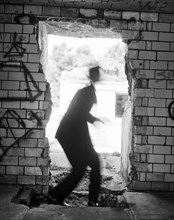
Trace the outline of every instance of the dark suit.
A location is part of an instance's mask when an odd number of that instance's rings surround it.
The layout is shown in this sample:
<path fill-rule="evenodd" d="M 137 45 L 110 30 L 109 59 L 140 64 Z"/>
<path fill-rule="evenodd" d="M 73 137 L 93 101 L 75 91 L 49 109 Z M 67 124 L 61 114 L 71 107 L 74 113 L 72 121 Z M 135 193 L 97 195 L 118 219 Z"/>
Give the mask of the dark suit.
<path fill-rule="evenodd" d="M 71 173 L 67 176 L 63 182 L 56 186 L 56 193 L 59 201 L 63 201 L 72 191 L 79 182 L 83 176 L 88 165 L 91 168 L 90 175 L 89 199 L 95 203 L 96 203 L 99 195 L 100 187 L 100 167 L 99 160 L 98 156 L 93 147 L 89 134 L 87 122 L 93 123 L 97 119 L 89 113 L 93 105 L 96 101 L 95 88 L 91 85 L 78 90 L 73 98 L 63 118 L 60 123 L 59 127 L 57 131 L 56 136 L 72 166 Z"/>

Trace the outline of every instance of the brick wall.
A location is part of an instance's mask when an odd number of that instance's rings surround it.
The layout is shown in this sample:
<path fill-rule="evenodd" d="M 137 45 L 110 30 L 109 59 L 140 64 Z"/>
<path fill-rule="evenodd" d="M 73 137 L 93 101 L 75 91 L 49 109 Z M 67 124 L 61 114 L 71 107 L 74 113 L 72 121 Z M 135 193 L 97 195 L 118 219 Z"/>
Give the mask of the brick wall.
<path fill-rule="evenodd" d="M 132 188 L 138 190 L 159 190 L 174 191 L 174 122 L 168 112 L 168 106 L 174 98 L 174 18 L 173 14 L 152 13 L 140 12 L 108 10 L 100 7 L 86 9 L 79 6 L 65 7 L 63 4 L 59 6 L 29 5 L 17 4 L 13 5 L 7 4 L 0 4 L 0 10 L 1 14 L 0 19 L 0 103 L 0 109 L 1 125 L 0 130 L 1 142 L 0 154 L 2 155 L 0 163 L 0 183 L 7 184 L 20 184 L 28 185 L 35 188 L 39 192 L 47 192 L 48 186 L 49 160 L 49 148 L 47 139 L 45 137 L 45 127 L 49 118 L 49 114 L 50 101 L 48 97 L 49 89 L 44 76 L 40 62 L 40 53 L 37 41 L 37 24 L 40 19 L 45 20 L 49 17 L 76 19 L 80 18 L 87 21 L 91 25 L 97 28 L 110 28 L 120 33 L 123 39 L 128 45 L 129 50 L 126 59 L 126 73 L 128 76 L 133 106 L 133 121 L 131 163 L 132 169 L 130 176 Z"/>

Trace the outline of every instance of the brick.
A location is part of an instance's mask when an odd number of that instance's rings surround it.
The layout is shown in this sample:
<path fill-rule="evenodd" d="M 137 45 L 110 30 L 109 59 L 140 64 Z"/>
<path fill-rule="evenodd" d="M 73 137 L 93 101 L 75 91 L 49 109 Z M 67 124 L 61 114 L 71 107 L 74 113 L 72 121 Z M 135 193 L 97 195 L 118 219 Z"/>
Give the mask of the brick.
<path fill-rule="evenodd" d="M 79 14 L 83 17 L 91 18 L 92 17 L 97 17 L 97 10 L 95 9 L 80 9 Z"/>
<path fill-rule="evenodd" d="M 139 59 L 155 60 L 156 60 L 156 52 L 148 51 L 140 51 L 139 54 Z"/>
<path fill-rule="evenodd" d="M 149 99 L 149 107 L 165 107 L 166 103 L 166 100 L 164 99 L 150 98 Z"/>
<path fill-rule="evenodd" d="M 174 22 L 174 14 L 169 14 L 159 13 L 159 21 L 162 22 Z"/>
<path fill-rule="evenodd" d="M 174 155 L 165 155 L 165 163 L 167 163 L 174 164 Z"/>
<path fill-rule="evenodd" d="M 147 173 L 147 175 L 146 180 L 149 181 L 160 181 L 160 182 L 164 180 L 164 174 L 162 173 Z"/>
<path fill-rule="evenodd" d="M 171 128 L 163 127 L 154 127 L 154 135 L 158 135 L 161 136 L 159 135 L 164 136 L 170 136 L 171 134 Z"/>
<path fill-rule="evenodd" d="M 154 164 L 153 167 L 153 172 L 157 172 L 161 173 L 170 172 L 170 165 L 164 164 Z"/>
<path fill-rule="evenodd" d="M 122 30 L 127 29 L 127 21 L 124 21 L 120 20 L 122 21 L 118 20 L 110 20 L 110 27 L 113 28 L 117 29 L 118 30 Z"/>
<path fill-rule="evenodd" d="M 159 33 L 159 41 L 168 41 L 169 43 L 169 41 L 173 42 L 174 37 L 174 33 Z"/>
<path fill-rule="evenodd" d="M 24 168 L 23 167 L 13 166 L 7 166 L 6 173 L 7 174 L 18 175 L 22 175 L 23 173 Z"/>
<path fill-rule="evenodd" d="M 152 164 L 144 163 L 135 163 L 136 170 L 138 171 L 147 172 L 151 172 L 152 170 Z"/>
<path fill-rule="evenodd" d="M 38 139 L 38 147 L 42 148 L 46 148 L 49 147 L 49 143 L 47 138 L 42 138 L 44 139 Z"/>
<path fill-rule="evenodd" d="M 60 8 L 58 7 L 44 6 L 43 7 L 43 15 L 50 16 L 60 17 Z"/>
<path fill-rule="evenodd" d="M 42 151 L 44 149 L 38 148 L 25 148 L 25 156 L 28 157 L 41 157 Z"/>
<path fill-rule="evenodd" d="M 37 147 L 37 139 L 34 139 L 28 138 L 26 139 L 21 139 L 19 142 L 20 147 L 27 147 L 32 148 L 33 146 L 33 148 Z"/>
<path fill-rule="evenodd" d="M 19 165 L 28 166 L 36 166 L 36 158 L 32 157 L 19 157 Z"/>
<path fill-rule="evenodd" d="M 7 98 L 8 96 L 8 91 L 6 90 L 0 90 L 0 98 Z"/>
<path fill-rule="evenodd" d="M 11 5 L 7 4 L 9 5 L 5 5 L 5 13 L 16 14 L 22 14 L 23 12 L 23 7 L 20 5 L 13 5 L 15 4 Z"/>
<path fill-rule="evenodd" d="M 122 39 L 125 39 L 128 40 L 126 39 L 135 40 L 138 35 L 139 37 L 139 32 L 134 30 L 122 30 Z"/>
<path fill-rule="evenodd" d="M 21 137 L 25 134 L 25 130 L 24 129 L 20 129 L 16 128 L 17 129 L 12 128 L 10 129 L 8 129 L 8 137 L 12 137 L 15 136 L 16 138 L 20 138 Z"/>
<path fill-rule="evenodd" d="M 14 32 L 18 33 L 22 33 L 22 25 L 20 24 L 5 24 L 5 32 L 10 32 L 10 33 Z"/>
<path fill-rule="evenodd" d="M 169 146 L 159 146 L 161 145 L 157 146 L 155 144 L 153 152 L 157 154 L 171 154 L 171 147 Z"/>
<path fill-rule="evenodd" d="M 0 75 L 0 80 L 7 80 L 8 78 L 8 72 L 2 72 L 1 70 Z"/>
<path fill-rule="evenodd" d="M 39 109 L 43 110 L 47 110 L 51 105 L 52 104 L 48 101 L 40 101 L 39 108 Z"/>
<path fill-rule="evenodd" d="M 154 97 L 157 98 L 172 98 L 172 91 L 171 90 L 161 89 L 155 89 L 154 92 Z"/>
<path fill-rule="evenodd" d="M 143 182 L 145 181 L 141 182 L 136 180 L 136 182 L 134 179 L 133 184 L 133 186 L 132 186 L 134 190 L 141 190 L 142 191 L 151 190 L 151 183 L 149 182 Z"/>
<path fill-rule="evenodd" d="M 154 116 L 154 108 L 149 108 L 145 107 L 147 108 L 143 107 L 136 107 L 135 110 L 135 114 L 138 115 L 153 116 Z"/>
<path fill-rule="evenodd" d="M 174 62 L 169 62 L 168 66 L 168 70 L 174 70 Z"/>
<path fill-rule="evenodd" d="M 167 62 L 165 61 L 150 61 L 150 69 L 163 70 L 167 70 Z"/>
<path fill-rule="evenodd" d="M 0 183 L 3 184 L 16 184 L 17 182 L 17 176 L 9 175 L 0 175 Z"/>
<path fill-rule="evenodd" d="M 38 109 L 38 101 L 31 102 L 23 101 L 21 103 L 21 108 L 30 109 Z"/>
<path fill-rule="evenodd" d="M 36 38 L 37 37 L 33 34 L 30 34 L 29 39 L 29 43 L 34 44 L 36 44 L 37 43 Z"/>
<path fill-rule="evenodd" d="M 167 118 L 167 126 L 173 126 L 173 120 L 171 118 Z M 167 116 L 169 115 L 168 113 Z"/>
<path fill-rule="evenodd" d="M 132 19 L 139 20 L 140 13 L 138 12 L 133 12 L 123 11 L 122 14 L 122 19 L 128 20 Z"/>
<path fill-rule="evenodd" d="M 20 85 L 20 90 L 25 90 L 36 91 L 39 89 L 35 86 L 38 86 L 38 84 L 36 81 L 35 84 L 32 82 L 28 82 L 28 84 L 25 82 L 21 82 Z"/>
<path fill-rule="evenodd" d="M 155 31 L 170 32 L 170 24 L 168 23 L 153 23 L 153 29 L 151 30 Z"/>
<path fill-rule="evenodd" d="M 135 130 L 134 128 L 135 132 L 135 134 L 150 135 L 154 134 L 153 133 L 153 127 L 147 126 L 135 126 Z"/>
<path fill-rule="evenodd" d="M 152 153 L 152 145 L 135 145 L 134 150 L 136 153 Z"/>
<path fill-rule="evenodd" d="M 133 69 L 143 69 L 143 60 L 132 60 L 131 63 Z"/>
<path fill-rule="evenodd" d="M 137 21 L 136 22 L 132 21 L 128 21 L 128 29 L 131 30 L 141 30 L 142 28 L 142 23 Z"/>
<path fill-rule="evenodd" d="M 164 163 L 164 155 L 149 154 L 148 154 L 147 157 L 148 164 L 149 163 Z"/>
<path fill-rule="evenodd" d="M 146 50 L 150 50 L 152 49 L 152 42 L 148 41 L 146 43 Z M 150 51 L 146 51 L 148 52 Z"/>
<path fill-rule="evenodd" d="M 152 182 L 152 190 L 157 191 L 167 191 L 168 192 L 170 188 L 170 187 L 169 183 L 161 182 Z"/>
<path fill-rule="evenodd" d="M 40 167 L 25 167 L 25 175 L 42 175 L 42 171 L 41 171 Z"/>
<path fill-rule="evenodd" d="M 36 184 L 43 185 L 48 185 L 49 181 L 49 177 L 47 176 L 36 176 Z"/>
<path fill-rule="evenodd" d="M 42 6 L 38 6 L 34 5 L 36 6 L 28 5 L 24 5 L 24 14 L 32 14 L 41 15 L 42 13 Z"/>
<path fill-rule="evenodd" d="M 32 34 L 34 33 L 34 25 L 23 25 L 23 33 Z"/>
<path fill-rule="evenodd" d="M 19 89 L 19 82 L 7 81 L 3 81 L 2 84 L 2 89 L 6 89 L 17 90 Z"/>
<path fill-rule="evenodd" d="M 166 60 L 173 61 L 174 59 L 174 52 L 157 52 L 157 60 Z"/>
<path fill-rule="evenodd" d="M 4 156 L 2 160 L 1 162 L 0 160 L 0 165 L 18 165 L 18 157 L 14 157 Z"/>
<path fill-rule="evenodd" d="M 40 58 L 39 54 L 28 54 L 28 62 L 35 62 L 33 63 L 37 62 L 36 63 L 40 62 Z"/>
<path fill-rule="evenodd" d="M 46 81 L 45 76 L 43 73 L 39 73 L 35 72 L 37 73 L 31 73 L 31 75 L 34 81 L 43 82 L 45 82 Z M 29 80 L 30 80 L 30 79 L 29 78 Z"/>
<path fill-rule="evenodd" d="M 12 98 L 22 98 L 26 99 L 27 95 L 28 94 L 24 91 L 9 91 L 9 97 Z"/>
<path fill-rule="evenodd" d="M 39 89 L 42 91 L 46 91 L 46 83 L 39 83 Z"/>
<path fill-rule="evenodd" d="M 153 144 L 164 145 L 165 143 L 165 137 L 153 136 L 148 136 L 148 144 Z"/>
<path fill-rule="evenodd" d="M 49 166 L 51 161 L 49 158 L 37 158 L 37 166 Z"/>
<path fill-rule="evenodd" d="M 23 48 L 26 49 L 26 53 L 38 53 L 38 48 L 37 44 L 23 44 Z M 26 63 L 25 65 L 27 66 Z"/>
<path fill-rule="evenodd" d="M 18 179 L 18 184 L 23 184 L 27 185 L 32 184 L 30 185 L 35 185 L 35 176 L 19 176 Z"/>
<path fill-rule="evenodd" d="M 5 174 L 5 166 L 0 166 L 0 176 L 3 174 Z"/>
<path fill-rule="evenodd" d="M 136 78 L 139 78 L 144 79 L 142 78 L 150 79 L 154 79 L 154 72 L 155 74 L 154 70 L 137 70 L 136 73 Z"/>
<path fill-rule="evenodd" d="M 153 92 L 154 94 L 154 90 L 152 89 L 143 89 L 137 88 L 139 89 L 135 89 L 134 93 L 134 97 L 149 97 L 147 98 L 152 97 L 154 96 Z"/>
<path fill-rule="evenodd" d="M 61 8 L 61 17 L 68 17 L 77 18 L 78 16 L 79 10 L 76 8 Z"/>
<path fill-rule="evenodd" d="M 151 13 L 147 12 L 149 13 L 145 12 L 141 12 L 141 20 L 144 21 L 158 21 L 158 13 Z"/>
<path fill-rule="evenodd" d="M 166 88 L 166 80 L 154 80 L 150 79 L 149 82 L 149 88 L 155 88 L 162 89 Z"/>
<path fill-rule="evenodd" d="M 166 145 L 174 145 L 174 137 L 166 137 Z"/>
<path fill-rule="evenodd" d="M 174 174 L 165 174 L 165 182 L 174 182 Z"/>
<path fill-rule="evenodd" d="M 169 43 L 167 42 L 152 42 L 152 50 L 165 51 L 169 51 Z"/>
<path fill-rule="evenodd" d="M 142 31 L 141 35 L 142 33 L 141 37 L 143 37 L 140 39 L 144 40 L 148 40 L 157 41 L 158 39 L 158 32 L 154 32 Z"/>
<path fill-rule="evenodd" d="M 9 72 L 9 80 L 11 80 L 24 81 L 25 79 L 25 77 L 23 72 Z"/>
<path fill-rule="evenodd" d="M 2 14 L 4 15 L 0 14 L 0 23 L 12 23 L 12 18 L 11 14 Z"/>
<path fill-rule="evenodd" d="M 132 40 L 130 44 L 128 45 L 129 49 L 145 49 L 145 41 L 138 41 Z"/>
<path fill-rule="evenodd" d="M 112 19 L 121 19 L 121 12 L 119 11 L 108 10 L 104 10 L 104 17 Z"/>
<path fill-rule="evenodd" d="M 24 156 L 24 148 L 13 147 L 9 149 L 7 153 L 7 156 Z"/>

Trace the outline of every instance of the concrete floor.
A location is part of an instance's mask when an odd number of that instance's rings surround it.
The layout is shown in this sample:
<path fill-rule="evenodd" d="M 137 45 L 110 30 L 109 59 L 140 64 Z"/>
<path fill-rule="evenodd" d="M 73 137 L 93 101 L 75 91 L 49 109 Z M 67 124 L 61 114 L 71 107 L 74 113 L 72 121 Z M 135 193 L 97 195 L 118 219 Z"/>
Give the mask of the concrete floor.
<path fill-rule="evenodd" d="M 128 192 L 125 193 L 124 196 L 127 201 L 129 205 L 129 208 L 121 209 L 106 207 L 66 207 L 55 205 L 49 205 L 45 204 L 35 208 L 31 208 L 31 209 L 27 206 L 20 204 L 14 204 L 11 200 L 17 193 L 20 188 L 19 186 L 4 185 L 0 185 L 0 220 L 117 220 L 115 219 L 122 220 L 174 220 L 174 193 L 170 193 L 162 192 L 158 193 Z"/>

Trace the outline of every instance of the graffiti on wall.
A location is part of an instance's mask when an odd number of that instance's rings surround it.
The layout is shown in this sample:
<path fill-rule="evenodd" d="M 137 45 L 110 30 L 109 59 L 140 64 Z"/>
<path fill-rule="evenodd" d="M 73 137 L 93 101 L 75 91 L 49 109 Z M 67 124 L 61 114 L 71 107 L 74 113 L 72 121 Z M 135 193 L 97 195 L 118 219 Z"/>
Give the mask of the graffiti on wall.
<path fill-rule="evenodd" d="M 5 112 L 3 111 L 0 112 L 1 117 L 0 118 L 0 127 L 2 134 L 1 133 L 0 144 L 0 148 L 1 152 L 0 157 L 0 162 L 2 159 L 13 146 L 19 146 L 21 140 L 30 136 L 31 136 L 32 132 L 37 126 L 41 126 L 42 124 L 41 118 L 34 111 L 30 111 L 30 115 L 31 117 L 27 120 L 32 121 L 32 120 L 37 122 L 31 127 L 27 128 L 26 124 L 26 120 L 19 115 L 17 110 L 9 109 L 8 108 Z M 0 68 L 13 67 L 20 67 L 20 71 L 24 74 L 24 81 L 26 85 L 27 97 L 10 97 L 10 96 L 6 98 L 2 97 L 1 98 L 2 101 L 12 101 L 17 100 L 33 102 L 35 100 L 42 94 L 42 92 L 37 84 L 34 79 L 28 68 L 26 67 L 25 63 L 21 60 L 25 54 L 26 50 L 26 49 L 22 47 L 23 36 L 21 35 L 18 36 L 17 33 L 13 33 L 13 40 L 12 44 L 7 46 L 7 51 L 4 55 L 4 61 L 0 62 Z M 7 146 L 6 147 L 5 140 L 8 136 L 13 141 Z M 17 129 L 21 133 L 17 134 L 15 133 Z M 35 93 L 32 92 L 32 88 L 34 88 Z"/>

